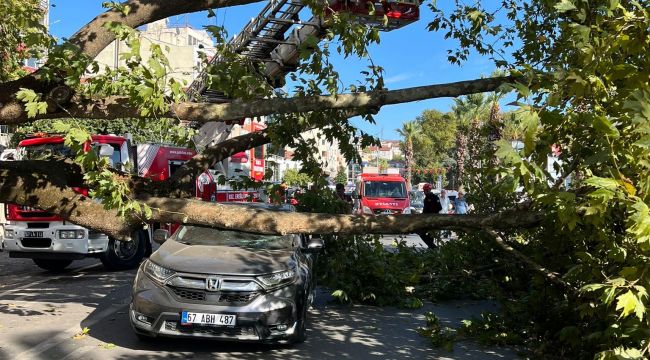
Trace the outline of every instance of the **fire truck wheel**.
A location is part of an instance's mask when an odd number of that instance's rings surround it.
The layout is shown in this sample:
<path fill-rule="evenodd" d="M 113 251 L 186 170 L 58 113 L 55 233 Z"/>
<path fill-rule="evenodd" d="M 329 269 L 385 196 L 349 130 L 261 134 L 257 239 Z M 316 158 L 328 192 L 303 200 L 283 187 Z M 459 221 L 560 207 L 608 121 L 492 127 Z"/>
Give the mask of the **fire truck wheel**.
<path fill-rule="evenodd" d="M 145 256 L 147 239 L 147 233 L 144 231 L 137 231 L 133 236 L 131 241 L 119 241 L 112 238 L 109 239 L 108 250 L 100 258 L 105 267 L 111 270 L 126 270 L 136 268 Z"/>
<path fill-rule="evenodd" d="M 72 260 L 68 260 L 46 259 L 33 259 L 34 263 L 41 268 L 53 272 L 58 272 L 63 270 L 72 263 Z"/>

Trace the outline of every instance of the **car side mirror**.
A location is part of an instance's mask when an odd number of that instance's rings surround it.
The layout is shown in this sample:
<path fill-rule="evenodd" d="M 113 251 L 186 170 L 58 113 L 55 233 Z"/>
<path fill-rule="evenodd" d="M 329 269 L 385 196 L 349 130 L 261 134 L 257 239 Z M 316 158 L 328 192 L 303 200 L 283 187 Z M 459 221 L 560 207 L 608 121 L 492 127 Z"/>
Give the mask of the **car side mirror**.
<path fill-rule="evenodd" d="M 315 254 L 320 253 L 324 245 L 324 243 L 322 239 L 317 237 L 311 237 L 307 243 L 307 245 L 305 249 L 307 253 L 311 253 Z"/>
<path fill-rule="evenodd" d="M 153 241 L 158 244 L 161 245 L 169 238 L 169 231 L 165 229 L 158 229 L 154 231 L 153 236 Z"/>

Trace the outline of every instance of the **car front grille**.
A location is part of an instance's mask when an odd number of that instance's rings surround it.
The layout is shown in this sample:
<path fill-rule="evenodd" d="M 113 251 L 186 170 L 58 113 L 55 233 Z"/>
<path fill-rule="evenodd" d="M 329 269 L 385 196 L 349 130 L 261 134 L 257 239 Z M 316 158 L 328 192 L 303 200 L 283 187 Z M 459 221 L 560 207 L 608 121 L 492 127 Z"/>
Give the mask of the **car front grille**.
<path fill-rule="evenodd" d="M 397 209 L 388 209 L 389 212 L 390 210 L 390 213 L 387 212 L 387 209 L 376 209 L 372 212 L 377 215 L 394 215 L 401 214 L 402 212 L 401 210 Z"/>
<path fill-rule="evenodd" d="M 222 293 L 219 298 L 219 302 L 222 303 L 246 303 L 250 301 L 256 297 L 258 293 Z"/>
<path fill-rule="evenodd" d="M 196 301 L 205 301 L 206 299 L 206 293 L 203 291 L 186 289 L 182 288 L 170 287 L 176 296 L 177 296 L 184 299 Z"/>
<path fill-rule="evenodd" d="M 175 295 L 179 298 L 196 302 L 203 302 L 224 305 L 230 305 L 245 304 L 253 300 L 259 293 L 253 292 L 233 292 L 229 293 L 209 292 L 200 290 L 183 288 L 168 286 Z"/>
<path fill-rule="evenodd" d="M 243 327 L 239 326 L 231 327 L 203 326 L 198 325 L 184 326 L 175 321 L 165 321 L 164 326 L 165 330 L 174 332 L 185 335 L 198 335 L 218 337 L 251 337 L 257 338 L 257 332 L 255 327 Z"/>
<path fill-rule="evenodd" d="M 48 238 L 23 238 L 21 241 L 22 246 L 28 248 L 48 248 L 51 246 L 52 240 Z"/>

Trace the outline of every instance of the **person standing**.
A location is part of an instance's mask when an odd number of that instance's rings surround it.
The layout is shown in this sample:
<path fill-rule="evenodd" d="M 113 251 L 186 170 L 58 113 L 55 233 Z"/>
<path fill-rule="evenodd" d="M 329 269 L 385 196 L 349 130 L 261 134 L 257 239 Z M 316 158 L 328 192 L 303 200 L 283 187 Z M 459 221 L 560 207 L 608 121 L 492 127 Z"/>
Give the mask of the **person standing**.
<path fill-rule="evenodd" d="M 442 189 L 439 197 L 441 206 L 440 214 L 448 214 L 449 212 L 449 208 L 450 200 L 446 195 L 446 190 Z"/>
<path fill-rule="evenodd" d="M 336 186 L 336 194 L 339 199 L 345 202 L 345 213 L 351 213 L 352 211 L 353 206 L 352 197 L 349 195 L 345 194 L 345 188 L 343 184 L 341 183 L 337 183 Z"/>
<path fill-rule="evenodd" d="M 426 183 L 423 187 L 423 189 L 425 196 L 423 203 L 423 214 L 434 214 L 439 213 L 442 209 L 439 197 L 431 191 L 432 187 L 431 184 Z M 434 241 L 434 237 L 425 231 L 418 232 L 418 234 L 429 248 L 432 249 L 436 247 Z"/>
<path fill-rule="evenodd" d="M 466 201 L 464 197 L 464 193 L 462 192 L 458 192 L 458 195 L 454 202 L 455 212 L 457 214 L 467 214 L 468 206 Z"/>

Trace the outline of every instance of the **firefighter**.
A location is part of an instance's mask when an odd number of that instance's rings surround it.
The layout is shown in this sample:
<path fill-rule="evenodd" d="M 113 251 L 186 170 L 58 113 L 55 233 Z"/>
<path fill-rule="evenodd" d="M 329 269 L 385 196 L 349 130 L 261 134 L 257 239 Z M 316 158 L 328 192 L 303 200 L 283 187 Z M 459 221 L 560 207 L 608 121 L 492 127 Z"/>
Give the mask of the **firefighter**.
<path fill-rule="evenodd" d="M 430 183 L 426 183 L 423 187 L 423 189 L 425 196 L 423 203 L 423 214 L 436 214 L 440 212 L 442 208 L 439 197 L 431 191 L 432 187 Z M 421 231 L 417 233 L 429 248 L 432 249 L 436 247 L 434 241 L 434 237 L 430 235 L 427 231 Z"/>

